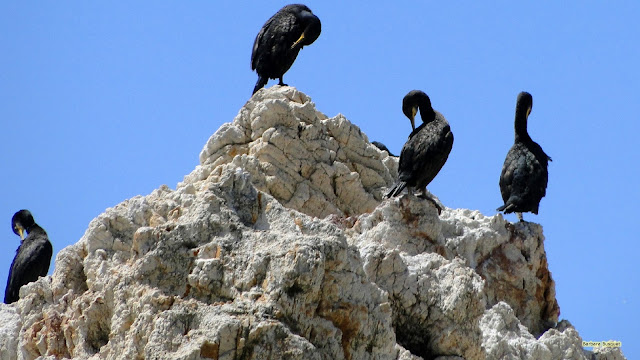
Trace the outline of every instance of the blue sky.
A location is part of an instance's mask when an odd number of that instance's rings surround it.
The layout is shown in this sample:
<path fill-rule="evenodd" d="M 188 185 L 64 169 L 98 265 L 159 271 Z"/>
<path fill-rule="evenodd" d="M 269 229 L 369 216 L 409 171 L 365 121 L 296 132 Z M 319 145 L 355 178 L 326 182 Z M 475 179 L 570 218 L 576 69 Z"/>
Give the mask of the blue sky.
<path fill-rule="evenodd" d="M 571 320 L 586 341 L 619 340 L 628 359 L 640 357 L 637 338 L 640 317 L 637 255 L 639 238 L 635 206 L 640 202 L 637 97 L 640 92 L 638 29 L 639 2 L 594 3 L 518 3 L 390 2 L 348 3 L 333 1 L 307 1 L 324 26 L 319 40 L 302 51 L 284 81 L 311 96 L 318 109 L 331 117 L 341 112 L 370 136 L 398 154 L 411 128 L 401 111 L 401 99 L 410 89 L 423 89 L 450 123 L 456 139 L 448 162 L 428 188 L 448 207 L 477 209 L 490 216 L 502 202 L 497 184 L 503 160 L 513 141 L 513 123 L 516 95 L 524 89 L 533 95 L 533 110 L 529 119 L 529 133 L 552 158 L 547 196 L 541 202 L 540 215 L 525 214 L 525 219 L 543 224 L 550 270 L 554 279 L 562 317 Z M 146 195 L 163 184 L 173 187 L 198 164 L 198 154 L 209 137 L 222 123 L 231 121 L 250 96 L 257 77 L 249 68 L 253 41 L 262 24 L 286 2 L 194 2 L 147 1 L 110 3 L 77 1 L 24 3 L 0 2 L 0 188 L 4 193 L 0 206 L 0 279 L 3 287 L 18 240 L 9 227 L 12 214 L 25 207 L 48 232 L 56 252 L 80 239 L 92 219 L 106 209 L 136 195 Z"/>

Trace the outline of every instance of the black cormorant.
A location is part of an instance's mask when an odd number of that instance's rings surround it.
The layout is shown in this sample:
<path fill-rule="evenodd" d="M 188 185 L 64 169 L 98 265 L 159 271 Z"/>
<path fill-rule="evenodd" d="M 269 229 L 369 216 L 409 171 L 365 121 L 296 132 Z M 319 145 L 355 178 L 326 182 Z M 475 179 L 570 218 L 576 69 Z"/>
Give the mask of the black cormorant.
<path fill-rule="evenodd" d="M 386 197 L 397 196 L 405 187 L 416 188 L 422 192 L 421 196 L 433 202 L 440 212 L 440 206 L 426 193 L 426 186 L 434 179 L 445 163 L 451 151 L 454 139 L 448 123 L 442 114 L 433 109 L 429 98 L 424 92 L 417 90 L 412 90 L 403 98 L 402 112 L 410 119 L 413 130 L 402 149 L 399 161 L 399 180 L 389 192 Z M 415 116 L 419 108 L 423 123 L 415 129 Z"/>
<path fill-rule="evenodd" d="M 9 304 L 19 300 L 19 291 L 21 287 L 26 284 L 37 280 L 39 276 L 46 276 L 48 271 L 53 250 L 47 234 L 43 228 L 36 224 L 31 213 L 27 210 L 20 210 L 13 215 L 12 222 L 12 228 L 15 234 L 20 236 L 21 242 L 11 266 L 7 283 L 4 302 Z M 25 239 L 25 232 L 28 234 Z"/>
<path fill-rule="evenodd" d="M 390 156 L 396 157 L 396 155 L 392 154 L 388 148 L 382 143 L 377 141 L 374 141 L 370 143 L 372 144 L 380 150 L 382 151 L 386 151 L 389 155 Z"/>
<path fill-rule="evenodd" d="M 257 72 L 258 80 L 253 91 L 253 94 L 266 85 L 268 79 L 279 79 L 279 85 L 286 86 L 282 78 L 292 65 L 301 49 L 305 46 L 312 44 L 319 36 L 321 32 L 321 23 L 319 19 L 307 6 L 298 4 L 284 6 L 264 24 L 255 39 L 251 59 L 251 68 Z"/>
<path fill-rule="evenodd" d="M 506 213 L 516 212 L 519 220 L 523 221 L 522 212 L 530 212 L 537 214 L 541 198 L 545 196 L 548 179 L 548 163 L 551 159 L 536 142 L 532 140 L 527 131 L 527 120 L 532 108 L 532 95 L 526 92 L 522 92 L 518 95 L 515 116 L 515 142 L 507 154 L 500 177 L 499 184 L 504 204 L 496 210 Z"/>

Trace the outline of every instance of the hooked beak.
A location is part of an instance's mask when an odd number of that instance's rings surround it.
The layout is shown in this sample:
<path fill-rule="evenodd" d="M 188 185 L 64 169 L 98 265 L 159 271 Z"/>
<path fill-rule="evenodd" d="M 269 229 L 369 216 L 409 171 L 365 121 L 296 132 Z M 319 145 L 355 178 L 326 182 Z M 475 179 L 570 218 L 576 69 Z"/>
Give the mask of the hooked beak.
<path fill-rule="evenodd" d="M 24 229 L 22 227 L 19 227 L 17 228 L 21 241 L 25 240 L 24 239 Z"/>
<path fill-rule="evenodd" d="M 530 106 L 527 110 L 527 111 L 526 115 L 527 119 L 530 114 L 532 110 L 532 109 Z"/>
<path fill-rule="evenodd" d="M 304 32 L 303 32 L 299 39 L 295 41 L 293 45 L 292 44 L 291 49 L 293 49 L 299 45 L 297 44 L 299 44 L 304 40 L 305 34 Z"/>
<path fill-rule="evenodd" d="M 417 113 L 417 107 L 413 107 L 412 110 L 410 120 L 412 126 L 412 130 L 415 130 L 415 117 Z"/>

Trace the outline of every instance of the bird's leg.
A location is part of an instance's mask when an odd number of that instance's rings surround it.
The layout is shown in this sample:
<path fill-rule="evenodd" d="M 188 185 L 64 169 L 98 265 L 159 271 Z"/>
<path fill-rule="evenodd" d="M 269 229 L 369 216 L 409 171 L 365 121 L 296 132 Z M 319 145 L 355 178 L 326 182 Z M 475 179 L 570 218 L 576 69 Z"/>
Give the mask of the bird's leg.
<path fill-rule="evenodd" d="M 429 201 L 435 206 L 437 210 L 439 215 L 441 214 L 442 210 L 441 206 L 430 196 L 427 194 L 426 187 L 425 188 L 420 190 L 420 194 L 417 196 L 419 197 Z"/>
<path fill-rule="evenodd" d="M 516 212 L 516 214 L 520 222 L 524 222 L 522 213 L 520 212 Z"/>
<path fill-rule="evenodd" d="M 283 77 L 281 77 L 283 76 L 279 77 L 279 85 L 282 86 L 289 86 L 283 82 Z"/>

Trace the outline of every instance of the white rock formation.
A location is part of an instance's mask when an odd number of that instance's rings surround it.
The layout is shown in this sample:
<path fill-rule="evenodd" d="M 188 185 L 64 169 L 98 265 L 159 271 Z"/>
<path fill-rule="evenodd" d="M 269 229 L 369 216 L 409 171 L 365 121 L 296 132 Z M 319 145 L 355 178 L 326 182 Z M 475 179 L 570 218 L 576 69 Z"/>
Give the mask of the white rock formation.
<path fill-rule="evenodd" d="M 397 175 L 397 160 L 371 145 L 359 129 L 340 115 L 329 119 L 317 111 L 308 97 L 290 87 L 275 87 L 257 92 L 232 122 L 224 125 L 211 137 L 200 156 L 201 163 L 174 191 L 164 186 L 147 195 L 127 200 L 94 219 L 80 241 L 57 254 L 54 274 L 21 288 L 21 300 L 13 305 L 0 305 L 0 359 L 68 358 L 93 359 L 440 359 L 624 359 L 619 350 L 590 353 L 583 351 L 579 334 L 566 320 L 559 323 L 554 283 L 547 267 L 541 226 L 530 223 L 509 224 L 499 215 L 487 217 L 476 211 L 445 208 L 440 217 L 432 204 L 409 195 L 385 201 L 381 196 Z"/>

